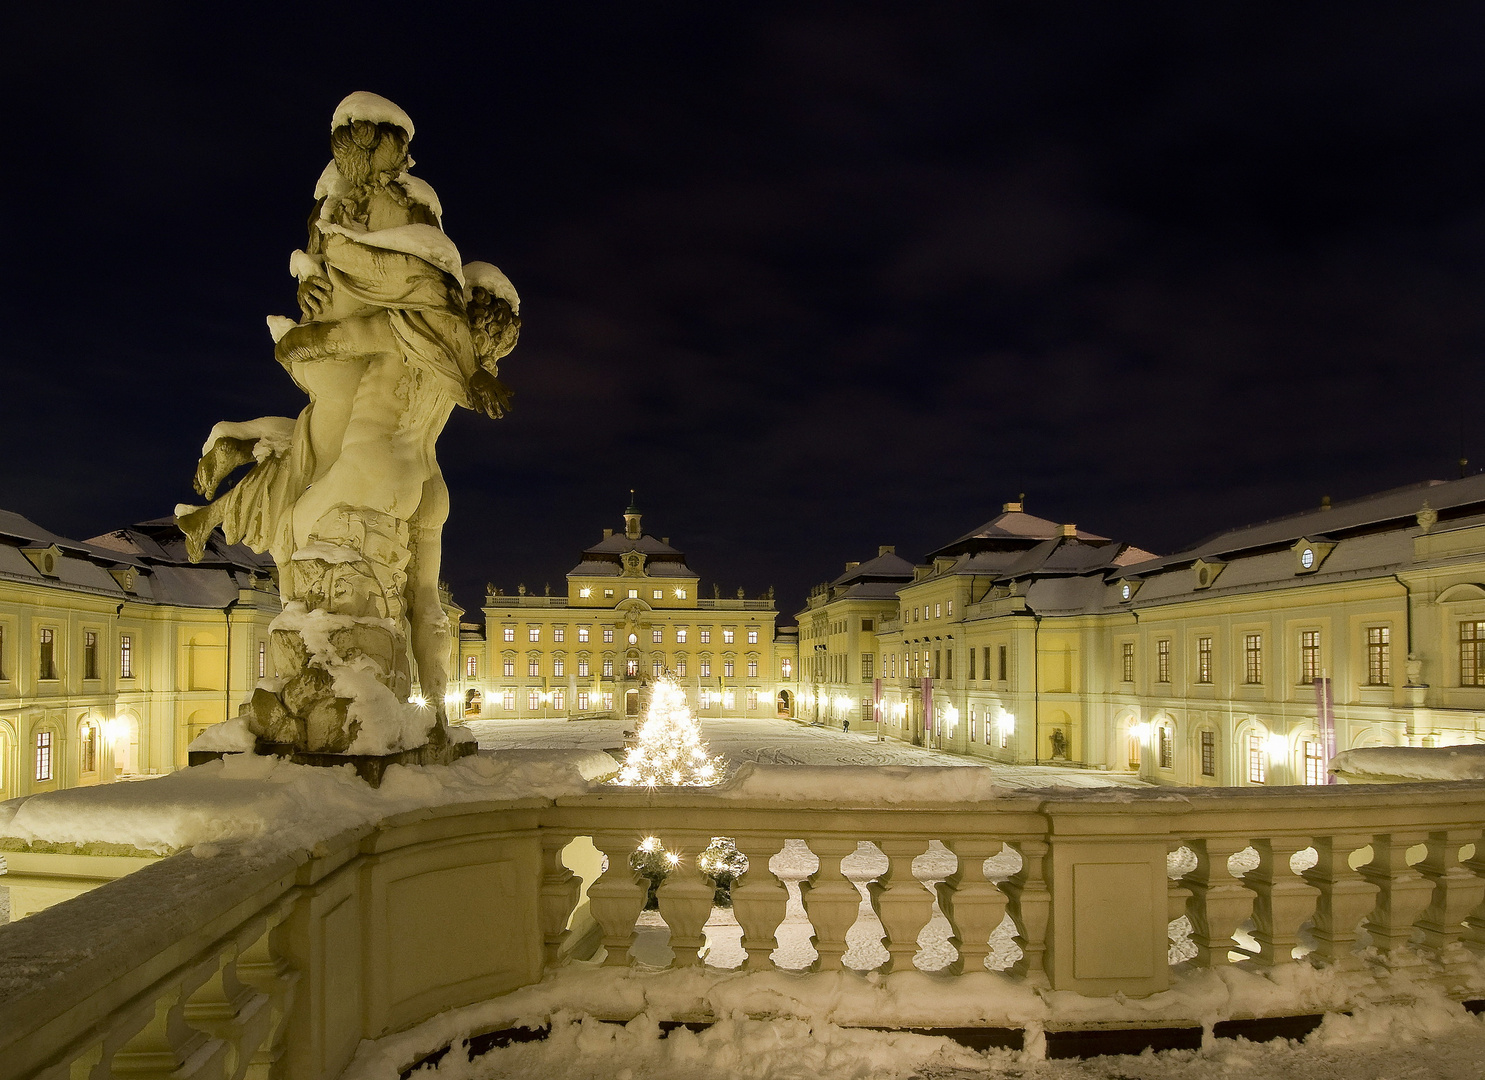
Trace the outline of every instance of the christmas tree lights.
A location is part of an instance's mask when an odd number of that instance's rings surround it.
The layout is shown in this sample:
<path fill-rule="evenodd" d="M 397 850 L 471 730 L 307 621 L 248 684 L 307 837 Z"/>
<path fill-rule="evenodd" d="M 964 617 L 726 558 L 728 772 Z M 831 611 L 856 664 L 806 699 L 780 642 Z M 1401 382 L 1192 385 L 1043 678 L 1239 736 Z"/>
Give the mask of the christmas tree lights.
<path fill-rule="evenodd" d="M 722 777 L 722 761 L 710 755 L 706 744 L 701 737 L 699 723 L 688 708 L 685 692 L 668 676 L 653 683 L 647 714 L 638 731 L 635 745 L 629 749 L 616 782 L 625 786 L 708 786 L 718 783 Z"/>

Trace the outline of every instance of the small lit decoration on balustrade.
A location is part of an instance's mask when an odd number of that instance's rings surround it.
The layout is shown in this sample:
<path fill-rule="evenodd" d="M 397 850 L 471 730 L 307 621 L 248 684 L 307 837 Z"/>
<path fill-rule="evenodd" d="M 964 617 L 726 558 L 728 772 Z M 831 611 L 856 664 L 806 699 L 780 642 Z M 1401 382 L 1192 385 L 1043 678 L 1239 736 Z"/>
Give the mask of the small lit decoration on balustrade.
<path fill-rule="evenodd" d="M 628 751 L 615 783 L 624 786 L 711 786 L 721 781 L 723 770 L 721 759 L 711 756 L 701 735 L 699 723 L 689 709 L 685 692 L 667 675 L 653 684 L 646 718 L 638 730 L 635 744 Z"/>
<path fill-rule="evenodd" d="M 703 876 L 712 882 L 715 890 L 713 901 L 716 906 L 728 908 L 732 905 L 731 888 L 737 878 L 746 872 L 749 864 L 746 856 L 736 848 L 734 839 L 730 837 L 713 837 L 711 843 L 697 858 L 697 867 Z"/>
<path fill-rule="evenodd" d="M 680 855 L 666 850 L 660 839 L 649 835 L 641 841 L 638 847 L 630 856 L 629 863 L 632 870 L 648 882 L 645 910 L 654 910 L 658 908 L 657 889 L 670 872 L 680 864 Z"/>

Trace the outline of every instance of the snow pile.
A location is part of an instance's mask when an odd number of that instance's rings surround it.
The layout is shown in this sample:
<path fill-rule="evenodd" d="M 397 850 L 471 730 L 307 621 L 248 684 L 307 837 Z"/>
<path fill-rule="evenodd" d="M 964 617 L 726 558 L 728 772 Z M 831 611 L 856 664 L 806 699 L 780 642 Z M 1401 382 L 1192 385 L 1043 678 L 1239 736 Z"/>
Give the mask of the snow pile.
<path fill-rule="evenodd" d="M 20 800 L 9 822 L 0 821 L 0 834 L 29 843 L 118 844 L 160 854 L 189 849 L 202 856 L 215 855 L 220 845 L 235 844 L 246 854 L 308 849 L 344 831 L 373 824 L 389 816 L 419 808 L 460 803 L 558 797 L 585 793 L 589 781 L 613 772 L 614 760 L 598 752 L 544 752 L 469 757 L 449 766 L 391 766 L 378 790 L 368 786 L 348 767 L 333 769 L 297 765 L 275 757 L 240 754 L 146 781 L 60 790 Z"/>
<path fill-rule="evenodd" d="M 552 1027 L 548 1040 L 493 1051 L 469 1064 L 457 1048 L 443 1059 L 433 1075 L 452 1078 L 623 1077 L 867 1077 L 991 1075 L 1089 1080 L 1108 1077 L 1186 1080 L 1236 1075 L 1263 1077 L 1301 1075 L 1317 1080 L 1408 1076 L 1479 1080 L 1485 1023 L 1442 995 L 1399 976 L 1382 986 L 1363 972 L 1348 979 L 1300 965 L 1274 971 L 1271 978 L 1238 969 L 1185 973 L 1172 991 L 1141 1001 L 1041 992 L 987 972 L 945 980 L 914 972 L 887 975 L 750 973 L 722 974 L 692 968 L 650 973 L 578 964 L 550 974 L 543 982 L 490 1001 L 441 1014 L 407 1031 L 363 1044 L 341 1080 L 392 1080 L 412 1061 L 478 1033 L 512 1027 Z M 1043 1032 L 1050 1024 L 1093 1027 L 1099 1019 L 1131 1024 L 1200 1023 L 1209 1031 L 1204 1049 L 1089 1061 L 1043 1061 Z M 1261 1016 L 1355 1009 L 1355 1016 L 1330 1015 L 1303 1046 L 1284 1041 L 1261 1045 L 1209 1036 L 1217 1020 L 1253 1015 Z M 975 1054 L 946 1039 L 862 1028 L 947 1026 L 1012 1026 L 1026 1031 L 1026 1051 Z M 662 1040 L 656 1019 L 717 1017 L 716 1026 L 697 1034 L 677 1030 Z M 594 1023 L 591 1018 L 629 1019 L 627 1026 Z M 1379 1002 L 1369 1004 L 1365 983 Z"/>
<path fill-rule="evenodd" d="M 447 273 L 457 281 L 462 289 L 465 285 L 462 259 L 454 242 L 436 226 L 419 223 L 401 225 L 373 231 L 355 231 L 322 219 L 319 226 L 324 233 L 340 235 L 352 241 L 375 249 L 394 252 L 420 259 Z"/>
<path fill-rule="evenodd" d="M 1331 760 L 1330 771 L 1345 778 L 1369 782 L 1404 781 L 1444 781 L 1485 779 L 1485 745 L 1472 744 L 1448 747 L 1367 747 L 1340 752 Z"/>
<path fill-rule="evenodd" d="M 520 311 L 520 300 L 517 292 L 507 276 L 497 267 L 485 261 L 471 261 L 463 266 L 466 284 L 466 301 L 470 299 L 470 291 L 477 287 L 484 288 L 494 296 L 506 300 L 517 315 Z"/>
<path fill-rule="evenodd" d="M 816 802 L 825 797 L 837 805 L 862 806 L 933 803 L 961 804 L 1011 796 L 1018 793 L 997 784 L 995 774 L 987 769 L 929 766 L 820 766 L 764 765 L 745 762 L 717 793 L 722 798 L 753 801 Z"/>
<path fill-rule="evenodd" d="M 188 751 L 235 753 L 251 751 L 256 747 L 256 736 L 249 727 L 246 716 L 239 716 L 210 726 L 188 745 Z"/>

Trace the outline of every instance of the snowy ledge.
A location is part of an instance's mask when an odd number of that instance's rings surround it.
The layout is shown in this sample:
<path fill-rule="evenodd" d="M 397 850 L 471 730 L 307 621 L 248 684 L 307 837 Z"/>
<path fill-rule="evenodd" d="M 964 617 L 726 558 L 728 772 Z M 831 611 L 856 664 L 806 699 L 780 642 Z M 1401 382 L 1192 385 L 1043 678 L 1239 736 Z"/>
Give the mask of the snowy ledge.
<path fill-rule="evenodd" d="M 1342 972 L 1292 964 L 1262 974 L 1236 967 L 1180 971 L 1171 990 L 1142 999 L 1099 998 L 1035 988 L 989 971 L 948 978 L 921 972 L 861 975 L 853 972 L 722 972 L 692 968 L 651 971 L 576 963 L 548 974 L 541 982 L 492 1000 L 443 1013 L 406 1031 L 364 1043 L 340 1080 L 395 1080 L 408 1064 L 474 1035 L 519 1027 L 558 1026 L 588 1017 L 654 1027 L 658 1020 L 689 1020 L 705 1022 L 802 1021 L 824 1038 L 836 1037 L 831 1029 L 1009 1027 L 1025 1031 L 1028 1051 L 1038 1057 L 1042 1033 L 1050 1029 L 1078 1030 L 1106 1026 L 1200 1026 L 1209 1034 L 1215 1024 L 1232 1019 L 1342 1012 L 1377 1006 L 1415 1010 L 1422 1028 L 1467 1015 L 1458 1001 L 1417 979 L 1418 969 L 1390 970 L 1373 956 L 1356 971 Z M 1485 971 L 1478 960 L 1459 949 L 1460 979 L 1477 993 L 1485 989 Z M 926 1057 L 948 1041 L 903 1033 L 904 1050 Z"/>

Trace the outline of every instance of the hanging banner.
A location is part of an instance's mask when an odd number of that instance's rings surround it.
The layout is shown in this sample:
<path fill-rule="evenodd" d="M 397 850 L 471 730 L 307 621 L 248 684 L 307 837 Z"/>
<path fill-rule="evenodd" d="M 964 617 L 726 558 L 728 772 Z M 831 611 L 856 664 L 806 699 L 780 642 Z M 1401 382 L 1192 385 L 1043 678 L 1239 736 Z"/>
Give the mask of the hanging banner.
<path fill-rule="evenodd" d="M 925 676 L 922 680 L 922 711 L 924 732 L 933 732 L 933 716 L 932 679 Z"/>
<path fill-rule="evenodd" d="M 1337 777 L 1328 771 L 1329 762 L 1333 759 L 1337 751 L 1332 684 L 1328 676 L 1315 679 L 1318 730 L 1325 757 L 1325 784 L 1336 784 Z"/>
<path fill-rule="evenodd" d="M 874 722 L 880 727 L 883 721 L 882 682 L 881 678 L 876 678 L 873 683 Z"/>

